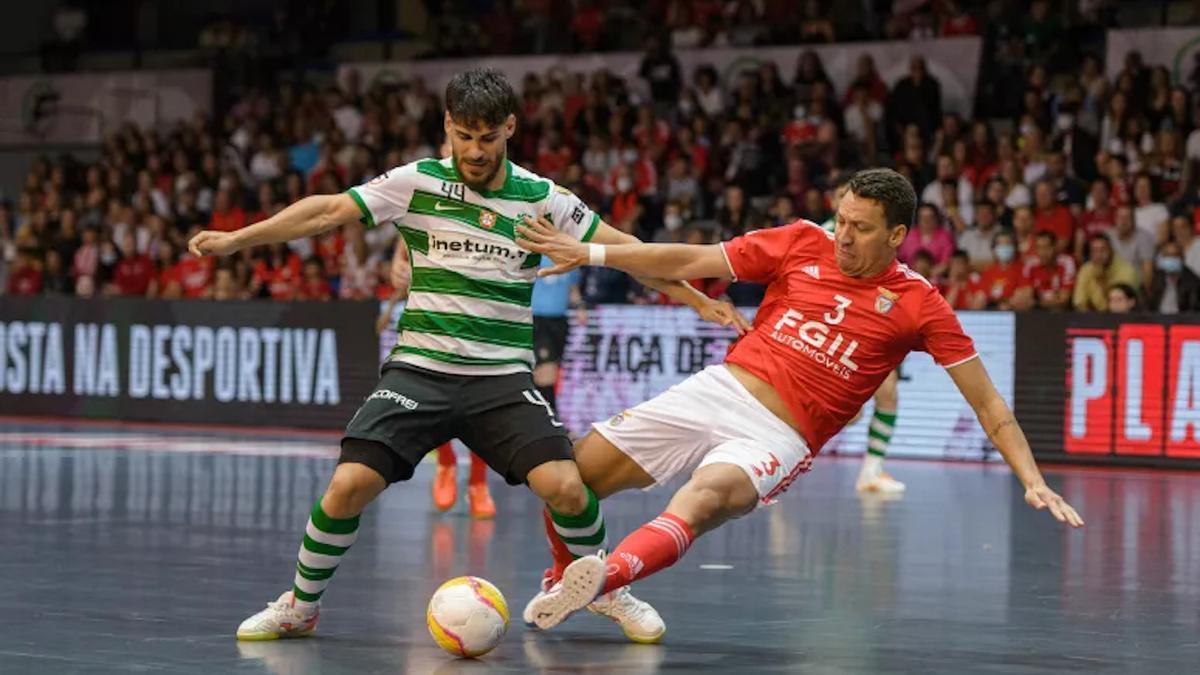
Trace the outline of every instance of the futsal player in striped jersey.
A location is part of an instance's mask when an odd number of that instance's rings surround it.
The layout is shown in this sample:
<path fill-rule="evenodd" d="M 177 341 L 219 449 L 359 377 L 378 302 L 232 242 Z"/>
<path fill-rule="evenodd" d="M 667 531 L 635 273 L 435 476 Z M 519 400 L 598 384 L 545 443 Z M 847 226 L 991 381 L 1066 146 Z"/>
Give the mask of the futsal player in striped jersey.
<path fill-rule="evenodd" d="M 427 451 L 457 436 L 512 485 L 525 484 L 544 502 L 549 537 L 580 557 L 605 550 L 606 530 L 597 497 L 581 480 L 567 432 L 532 380 L 533 354 L 531 297 L 540 257 L 517 247 L 515 225 L 525 214 L 547 219 L 577 241 L 615 243 L 638 241 L 608 226 L 574 194 L 508 161 L 505 146 L 516 130 L 517 95 L 502 75 L 490 70 L 468 70 L 453 77 L 446 89 L 444 126 L 452 148 L 452 158 L 420 160 L 389 171 L 342 194 L 306 197 L 266 220 L 234 232 L 201 231 L 188 245 L 195 255 L 229 255 L 242 249 L 316 235 L 359 220 L 368 227 L 395 226 L 404 240 L 412 265 L 411 289 L 397 340 L 377 385 L 347 425 L 336 470 L 323 496 L 315 503 L 305 529 L 291 588 L 238 626 L 238 639 L 261 640 L 310 635 L 318 620 L 320 599 L 345 554 L 356 539 L 361 511 L 390 484 L 409 479 Z M 624 590 L 596 598 L 593 608 L 616 621 L 631 639 L 654 642 L 666 630 L 654 609 Z M 685 283 L 644 279 L 640 281 L 697 310 L 703 318 L 728 326 L 745 322 L 730 304 L 710 300 Z"/>

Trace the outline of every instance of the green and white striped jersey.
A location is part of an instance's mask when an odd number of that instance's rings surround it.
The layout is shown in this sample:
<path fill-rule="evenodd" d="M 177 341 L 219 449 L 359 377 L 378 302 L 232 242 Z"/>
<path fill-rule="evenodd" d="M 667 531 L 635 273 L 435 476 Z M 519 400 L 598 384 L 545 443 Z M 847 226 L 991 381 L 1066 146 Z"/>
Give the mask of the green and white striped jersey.
<path fill-rule="evenodd" d="M 507 161 L 506 180 L 500 190 L 476 192 L 462 183 L 451 159 L 424 159 L 391 170 L 347 192 L 362 210 L 362 222 L 369 227 L 391 223 L 398 229 L 407 246 L 412 264 L 412 283 L 407 305 L 398 327 L 399 337 L 389 359 L 444 373 L 471 375 L 500 375 L 533 369 L 531 295 L 540 257 L 517 247 L 515 229 L 523 215 L 545 216 L 561 230 L 586 242 L 595 234 L 600 217 L 570 191 Z"/>

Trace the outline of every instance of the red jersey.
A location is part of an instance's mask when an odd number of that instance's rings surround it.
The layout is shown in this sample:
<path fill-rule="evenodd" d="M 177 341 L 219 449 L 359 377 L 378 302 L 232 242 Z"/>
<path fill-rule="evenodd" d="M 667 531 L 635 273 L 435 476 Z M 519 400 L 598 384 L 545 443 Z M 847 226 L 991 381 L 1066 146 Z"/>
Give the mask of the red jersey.
<path fill-rule="evenodd" d="M 43 275 L 37 268 L 26 266 L 13 272 L 8 279 L 8 291 L 11 296 L 29 296 L 41 294 L 43 287 Z"/>
<path fill-rule="evenodd" d="M 1057 243 L 1061 244 L 1065 242 L 1069 244 L 1074 243 L 1074 234 L 1075 224 L 1073 215 L 1067 207 L 1061 205 L 1057 205 L 1046 211 L 1037 211 L 1035 215 L 1035 232 L 1048 231 L 1054 235 Z"/>
<path fill-rule="evenodd" d="M 120 260 L 115 267 L 113 274 L 113 282 L 121 295 L 134 296 L 145 296 L 151 282 L 155 278 L 157 271 L 153 263 L 146 255 L 136 255 Z"/>
<path fill-rule="evenodd" d="M 981 277 L 978 273 L 970 272 L 966 281 L 959 282 L 944 280 L 938 284 L 939 291 L 953 310 L 969 310 L 971 299 L 978 293 L 984 292 Z"/>
<path fill-rule="evenodd" d="M 180 283 L 182 291 L 182 297 L 192 299 L 204 297 L 210 285 L 213 275 L 213 266 L 212 258 L 202 258 L 186 254 L 175 266 L 175 279 Z"/>
<path fill-rule="evenodd" d="M 1115 226 L 1115 211 L 1111 209 L 1093 210 L 1084 212 L 1081 216 L 1079 226 L 1086 236 L 1090 237 L 1097 234 L 1102 234 L 1107 235 Z"/>
<path fill-rule="evenodd" d="M 300 284 L 302 264 L 298 255 L 290 254 L 281 266 L 275 267 L 262 260 L 257 261 L 254 268 L 253 275 L 259 282 L 267 287 L 269 293 L 274 300 L 281 301 L 289 301 L 294 299 Z"/>
<path fill-rule="evenodd" d="M 952 367 L 977 356 L 975 348 L 946 301 L 927 280 L 895 260 L 884 273 L 868 278 L 847 277 L 837 267 L 832 236 L 809 221 L 798 221 L 790 225 L 755 231 L 721 244 L 735 280 L 767 284 L 766 294 L 755 317 L 753 330 L 732 345 L 726 359 L 771 384 L 786 403 L 802 435 L 814 453 L 847 424 L 911 350 L 928 351 L 943 367 Z"/>
<path fill-rule="evenodd" d="M 332 293 L 330 284 L 323 278 L 317 279 L 303 279 L 300 283 L 296 299 L 307 301 L 327 301 L 331 299 Z"/>
<path fill-rule="evenodd" d="M 1051 266 L 1045 266 L 1038 260 L 1026 265 L 1024 271 L 1026 285 L 1032 286 L 1039 298 L 1050 294 L 1061 289 L 1072 290 L 1074 285 L 1076 270 L 1073 258 L 1065 254 L 1059 254 Z"/>
<path fill-rule="evenodd" d="M 988 266 L 981 272 L 979 286 L 986 296 L 989 304 L 993 304 L 1011 299 L 1017 290 L 1028 285 L 1023 273 L 1022 263 L 1012 262 L 1006 265 L 995 262 Z"/>

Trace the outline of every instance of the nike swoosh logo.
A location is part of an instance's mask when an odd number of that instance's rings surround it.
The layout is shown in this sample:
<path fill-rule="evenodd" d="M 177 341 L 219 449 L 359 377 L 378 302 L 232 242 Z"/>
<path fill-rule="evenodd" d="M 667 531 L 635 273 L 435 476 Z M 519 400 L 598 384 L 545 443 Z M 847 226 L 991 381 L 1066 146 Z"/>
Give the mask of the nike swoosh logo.
<path fill-rule="evenodd" d="M 445 204 L 439 201 L 435 203 L 434 207 L 435 211 L 444 211 L 457 210 L 461 210 L 465 207 L 449 204 Z"/>

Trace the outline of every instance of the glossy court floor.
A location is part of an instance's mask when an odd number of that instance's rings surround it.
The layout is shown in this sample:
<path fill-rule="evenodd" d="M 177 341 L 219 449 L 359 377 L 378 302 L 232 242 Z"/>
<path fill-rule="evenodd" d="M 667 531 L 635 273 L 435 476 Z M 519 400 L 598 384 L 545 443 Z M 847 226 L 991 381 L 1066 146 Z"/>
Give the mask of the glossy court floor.
<path fill-rule="evenodd" d="M 430 593 L 447 577 L 468 573 L 486 577 L 502 588 L 516 617 L 534 588 L 546 560 L 537 503 L 526 491 L 493 484 L 500 515 L 496 522 L 472 522 L 462 509 L 439 515 L 429 507 L 429 466 L 409 484 L 394 487 L 367 512 L 359 538 L 328 591 L 318 637 L 296 641 L 239 645 L 232 637 L 237 624 L 287 587 L 305 516 L 333 466 L 333 437 L 150 430 L 67 429 L 9 423 L 0 428 L 0 673 L 536 673 L 1200 673 L 1200 476 L 1140 471 L 1057 470 L 1049 476 L 1089 521 L 1085 531 L 1069 532 L 1025 505 L 1003 466 L 894 461 L 891 469 L 911 487 L 902 500 L 861 499 L 852 491 L 856 459 L 826 457 L 775 506 L 701 538 L 680 565 L 635 586 L 638 594 L 656 605 L 670 627 L 661 646 L 628 645 L 612 623 L 593 615 L 574 617 L 551 634 L 532 633 L 515 620 L 498 650 L 478 661 L 455 660 L 434 647 L 422 613 Z M 668 492 L 622 494 L 605 503 L 610 533 L 621 535 L 661 511 Z"/>

